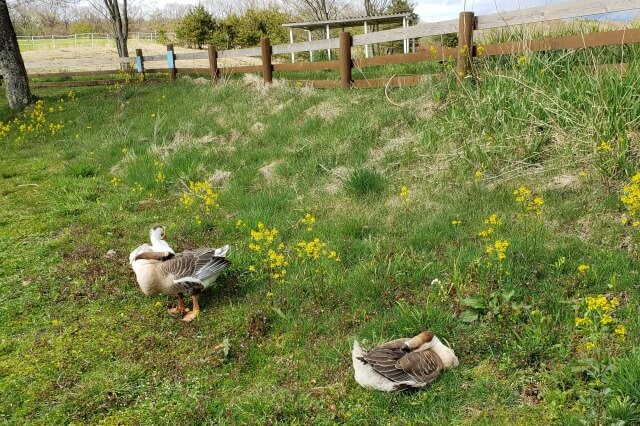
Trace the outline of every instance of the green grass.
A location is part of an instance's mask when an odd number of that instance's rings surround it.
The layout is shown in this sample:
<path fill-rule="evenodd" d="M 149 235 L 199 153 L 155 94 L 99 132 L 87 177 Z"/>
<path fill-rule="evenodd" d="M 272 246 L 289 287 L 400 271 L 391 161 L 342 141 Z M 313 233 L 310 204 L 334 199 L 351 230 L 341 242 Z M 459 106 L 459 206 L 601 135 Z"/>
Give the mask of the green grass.
<path fill-rule="evenodd" d="M 573 66 L 593 53 L 574 53 L 560 57 L 531 55 L 525 63 L 477 61 L 479 82 L 458 86 L 453 78 L 407 88 L 385 90 L 322 91 L 277 84 L 268 91 L 236 80 L 202 86 L 183 79 L 170 83 L 144 83 L 119 88 L 78 88 L 71 100 L 66 90 L 38 89 L 48 121 L 65 125 L 59 133 L 33 132 L 17 143 L 17 126 L 0 141 L 0 419 L 10 424 L 197 424 L 218 422 L 222 424 L 574 424 L 637 419 L 638 322 L 638 229 L 619 224 L 626 210 L 620 201 L 623 187 L 638 170 L 640 81 L 614 73 Z M 230 243 L 232 266 L 202 298 L 203 314 L 188 325 L 165 313 L 171 301 L 163 297 L 147 298 L 138 290 L 127 254 L 148 238 L 148 228 L 156 222 L 166 225 L 168 241 L 177 249 Z M 360 389 L 353 379 L 349 349 L 354 339 L 369 339 L 367 345 L 414 334 L 427 327 L 452 344 L 462 363 L 422 392 L 387 394 Z M 612 317 L 629 330 L 625 342 L 610 330 L 597 341 L 598 358 L 612 369 L 599 374 L 600 386 L 582 365 L 589 356 L 577 348 L 588 339 L 573 323 L 585 310 L 583 298 L 600 294 L 620 298 Z M 247 249 L 250 229 L 236 225 L 239 218 L 251 228 L 260 221 L 276 229 L 290 256 L 286 283 L 275 283 L 272 310 L 266 280 L 248 271 L 256 256 Z M 179 200 L 189 180 L 203 181 L 229 171 L 228 178 L 214 180 L 220 206 L 200 224 Z M 317 236 L 340 255 L 341 262 L 327 264 L 321 280 L 296 259 L 295 243 Z M 512 192 L 523 185 L 545 199 L 539 220 L 524 212 Z M 498 239 L 510 242 L 503 263 L 486 253 L 486 246 Z M 487 242 L 478 235 L 493 212 L 503 220 Z M 462 321 L 469 302 L 478 298 L 478 321 Z M 298 222 L 308 211 L 317 218 L 312 232 Z M 16 118 L 2 100 L 0 122 Z M 399 194 L 403 184 L 411 190 L 405 203 Z M 581 263 L 591 266 L 585 274 L 576 270 Z M 610 396 L 599 396 L 602 387 L 611 388 Z M 597 150 L 607 140 L 610 150 Z"/>

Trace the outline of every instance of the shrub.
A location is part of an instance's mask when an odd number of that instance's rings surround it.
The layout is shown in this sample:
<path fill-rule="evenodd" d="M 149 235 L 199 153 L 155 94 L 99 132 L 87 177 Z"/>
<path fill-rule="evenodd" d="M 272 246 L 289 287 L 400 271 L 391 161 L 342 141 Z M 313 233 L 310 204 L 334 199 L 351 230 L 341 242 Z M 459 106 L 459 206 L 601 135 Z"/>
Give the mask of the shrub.
<path fill-rule="evenodd" d="M 212 17 L 205 9 L 203 5 L 199 5 L 189 10 L 187 14 L 178 24 L 176 28 L 176 36 L 179 43 L 188 47 L 196 47 L 200 50 L 211 35 L 215 28 L 215 22 Z"/>

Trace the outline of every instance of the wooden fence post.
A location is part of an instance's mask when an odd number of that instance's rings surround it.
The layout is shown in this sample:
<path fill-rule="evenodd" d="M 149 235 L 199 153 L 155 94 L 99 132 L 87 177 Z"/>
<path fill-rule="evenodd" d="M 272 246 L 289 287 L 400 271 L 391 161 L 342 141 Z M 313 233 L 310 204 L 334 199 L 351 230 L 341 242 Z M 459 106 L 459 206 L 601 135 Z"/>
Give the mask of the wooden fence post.
<path fill-rule="evenodd" d="M 272 83 L 272 66 L 271 59 L 272 51 L 269 38 L 263 38 L 261 41 L 261 47 L 262 59 L 263 73 L 264 83 L 268 84 Z"/>
<path fill-rule="evenodd" d="M 341 84 L 344 89 L 350 89 L 352 82 L 352 66 L 353 66 L 351 54 L 352 40 L 351 34 L 348 32 L 341 32 L 339 37 L 340 57 L 340 68 Z"/>
<path fill-rule="evenodd" d="M 471 61 L 473 53 L 473 31 L 475 28 L 475 19 L 474 12 L 461 12 L 459 16 L 458 48 L 458 56 L 456 74 L 460 83 L 468 73 L 471 65 Z"/>
<path fill-rule="evenodd" d="M 217 51 L 215 47 L 209 44 L 208 49 L 208 55 L 211 78 L 212 83 L 217 81 L 219 77 L 219 71 L 217 63 Z"/>
<path fill-rule="evenodd" d="M 176 76 L 175 57 L 173 49 L 173 44 L 167 44 L 167 67 L 169 72 L 169 76 L 170 80 L 175 80 Z"/>
<path fill-rule="evenodd" d="M 137 72 L 141 74 L 141 79 L 143 80 L 145 79 L 144 64 L 144 60 L 142 52 L 142 49 L 136 49 L 136 68 Z"/>

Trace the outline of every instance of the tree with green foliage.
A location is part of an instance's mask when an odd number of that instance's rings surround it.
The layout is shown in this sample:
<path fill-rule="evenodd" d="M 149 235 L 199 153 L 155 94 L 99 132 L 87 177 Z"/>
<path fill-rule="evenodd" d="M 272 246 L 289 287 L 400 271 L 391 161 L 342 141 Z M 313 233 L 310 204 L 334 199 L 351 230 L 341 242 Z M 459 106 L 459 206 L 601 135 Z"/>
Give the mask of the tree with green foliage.
<path fill-rule="evenodd" d="M 258 45 L 263 37 L 269 37 L 271 44 L 287 43 L 288 39 L 288 35 L 282 26 L 282 24 L 288 21 L 288 16 L 277 9 L 273 8 L 271 9 L 249 9 L 241 18 L 237 31 L 236 42 L 242 46 L 254 46 Z"/>
<path fill-rule="evenodd" d="M 198 5 L 190 10 L 182 20 L 178 24 L 176 28 L 176 36 L 179 43 L 189 47 L 194 47 L 201 49 L 210 38 L 216 27 L 216 23 L 211 15 L 205 9 L 203 5 Z"/>

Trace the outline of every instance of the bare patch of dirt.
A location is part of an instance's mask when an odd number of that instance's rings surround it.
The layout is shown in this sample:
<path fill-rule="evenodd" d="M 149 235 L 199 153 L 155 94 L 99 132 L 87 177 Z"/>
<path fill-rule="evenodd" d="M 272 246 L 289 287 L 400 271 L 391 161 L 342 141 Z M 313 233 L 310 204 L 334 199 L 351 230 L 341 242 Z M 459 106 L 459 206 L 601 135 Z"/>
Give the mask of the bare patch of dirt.
<path fill-rule="evenodd" d="M 388 143 L 383 146 L 379 148 L 374 149 L 370 151 L 370 162 L 374 164 L 378 164 L 384 159 L 387 154 L 396 151 L 403 151 L 410 147 L 411 147 L 412 143 L 418 139 L 418 136 L 413 134 L 405 134 L 392 139 Z"/>
<path fill-rule="evenodd" d="M 309 117 L 320 117 L 326 121 L 332 121 L 343 113 L 343 107 L 340 106 L 333 102 L 325 101 L 308 109 L 304 112 L 305 116 Z"/>
<path fill-rule="evenodd" d="M 570 174 L 566 174 L 554 177 L 546 186 L 546 190 L 562 190 L 566 189 L 569 190 L 578 188 L 580 185 L 580 180 L 578 176 Z"/>
<path fill-rule="evenodd" d="M 266 127 L 263 123 L 259 122 L 257 122 L 253 125 L 251 126 L 250 131 L 253 133 L 261 133 L 265 131 Z"/>
<path fill-rule="evenodd" d="M 351 169 L 342 166 L 333 169 L 329 171 L 332 180 L 323 186 L 323 190 L 329 194 L 336 194 L 341 191 L 343 187 L 351 172 Z"/>
<path fill-rule="evenodd" d="M 270 184 L 269 185 L 277 183 L 279 179 L 276 172 L 277 167 L 281 164 L 281 161 L 275 161 L 271 163 L 264 166 L 258 170 L 263 177 L 266 184 Z"/>
<path fill-rule="evenodd" d="M 228 180 L 232 174 L 230 171 L 216 170 L 212 176 L 208 179 L 211 184 L 216 187 L 220 187 L 224 185 Z"/>
<path fill-rule="evenodd" d="M 250 317 L 248 326 L 247 331 L 247 335 L 250 339 L 255 340 L 260 340 L 264 338 L 267 334 L 269 330 L 270 326 L 270 322 L 269 318 L 263 312 L 258 312 Z"/>

